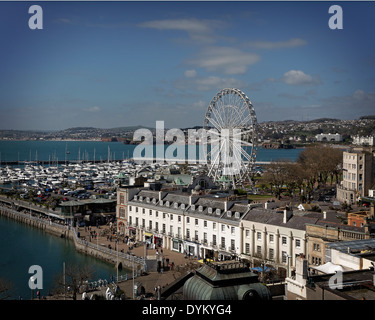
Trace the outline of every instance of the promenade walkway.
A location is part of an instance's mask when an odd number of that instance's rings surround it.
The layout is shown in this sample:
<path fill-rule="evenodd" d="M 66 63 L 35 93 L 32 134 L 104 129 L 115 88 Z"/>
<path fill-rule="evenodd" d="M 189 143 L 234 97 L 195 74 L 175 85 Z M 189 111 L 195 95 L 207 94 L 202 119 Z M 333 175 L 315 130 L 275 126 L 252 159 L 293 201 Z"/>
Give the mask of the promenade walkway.
<path fill-rule="evenodd" d="M 174 264 L 173 268 L 162 272 L 157 272 L 155 271 L 149 272 L 145 275 L 139 275 L 135 278 L 134 283 L 140 282 L 145 289 L 146 293 L 155 294 L 154 288 L 159 286 L 162 288 L 173 282 L 176 279 L 189 270 L 198 268 L 200 264 L 196 258 L 185 258 L 183 254 L 167 249 L 155 249 L 149 248 L 145 245 L 139 245 L 135 246 L 122 242 L 123 237 L 120 237 L 118 244 L 118 250 L 127 253 L 129 252 L 138 257 L 145 257 L 150 259 L 154 259 L 158 256 L 169 260 L 170 264 Z M 79 227 L 76 231 L 80 233 L 80 238 L 84 239 L 92 244 L 107 248 L 110 246 L 115 253 L 116 251 L 116 240 L 115 228 L 107 225 L 103 226 Z M 128 274 L 128 280 L 118 282 L 119 288 L 124 291 L 127 298 L 133 298 L 133 292 L 132 290 L 133 286 L 132 273 Z M 105 295 L 106 286 L 99 290 L 88 292 L 88 296 L 95 294 Z M 113 274 L 115 278 L 116 275 L 116 269 L 114 265 Z M 78 294 L 77 299 L 81 299 L 82 295 Z"/>

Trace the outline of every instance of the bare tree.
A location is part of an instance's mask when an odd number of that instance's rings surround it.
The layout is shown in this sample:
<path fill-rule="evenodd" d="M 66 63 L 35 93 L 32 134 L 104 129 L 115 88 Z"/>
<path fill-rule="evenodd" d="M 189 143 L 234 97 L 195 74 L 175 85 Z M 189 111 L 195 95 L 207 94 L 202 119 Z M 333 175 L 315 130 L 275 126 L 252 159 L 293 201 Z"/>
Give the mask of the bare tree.
<path fill-rule="evenodd" d="M 80 288 L 83 288 L 87 280 L 92 279 L 94 273 L 93 269 L 89 266 L 84 266 L 73 264 L 67 264 L 65 271 L 65 274 L 58 274 L 55 279 L 54 286 L 55 286 L 54 293 L 57 294 L 63 294 L 68 293 L 72 295 L 73 300 L 76 300 L 77 296 L 76 294 L 80 292 Z"/>
<path fill-rule="evenodd" d="M 11 297 L 11 293 L 13 288 L 13 286 L 11 282 L 5 279 L 1 278 L 0 279 L 0 300 L 5 300 Z"/>

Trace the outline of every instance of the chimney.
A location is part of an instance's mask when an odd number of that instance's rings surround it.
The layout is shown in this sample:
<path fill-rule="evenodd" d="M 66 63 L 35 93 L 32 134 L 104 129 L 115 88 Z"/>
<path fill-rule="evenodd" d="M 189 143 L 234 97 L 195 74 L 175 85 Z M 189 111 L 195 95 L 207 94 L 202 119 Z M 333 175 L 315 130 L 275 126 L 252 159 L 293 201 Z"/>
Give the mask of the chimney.
<path fill-rule="evenodd" d="M 287 223 L 287 222 L 293 214 L 293 211 L 291 210 L 284 209 L 283 214 L 283 222 L 284 224 Z"/>
<path fill-rule="evenodd" d="M 299 255 L 301 256 L 296 257 L 296 281 L 301 284 L 306 284 L 306 280 L 308 277 L 308 262 L 303 255 Z"/>

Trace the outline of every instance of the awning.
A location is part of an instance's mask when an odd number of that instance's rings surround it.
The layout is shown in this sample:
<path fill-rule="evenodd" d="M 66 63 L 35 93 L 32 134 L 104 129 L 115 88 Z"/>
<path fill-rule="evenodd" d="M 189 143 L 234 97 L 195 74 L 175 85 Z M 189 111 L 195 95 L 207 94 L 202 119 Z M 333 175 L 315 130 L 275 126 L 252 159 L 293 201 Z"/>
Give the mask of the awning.
<path fill-rule="evenodd" d="M 145 232 L 145 236 L 149 236 L 149 237 L 153 236 L 153 234 L 148 232 Z"/>

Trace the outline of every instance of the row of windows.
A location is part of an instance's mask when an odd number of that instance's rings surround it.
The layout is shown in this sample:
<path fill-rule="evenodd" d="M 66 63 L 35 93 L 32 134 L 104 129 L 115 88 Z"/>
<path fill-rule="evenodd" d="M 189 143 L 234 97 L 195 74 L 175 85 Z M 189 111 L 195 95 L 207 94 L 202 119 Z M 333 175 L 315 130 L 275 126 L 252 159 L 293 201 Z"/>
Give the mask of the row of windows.
<path fill-rule="evenodd" d="M 199 226 L 199 221 L 200 219 L 188 217 L 186 217 L 186 223 L 188 224 L 192 223 L 196 226 Z M 221 232 L 225 232 L 227 228 L 230 228 L 232 234 L 235 234 L 235 227 L 233 226 L 230 227 L 224 224 L 221 224 Z M 168 215 L 170 221 L 174 221 L 174 217 L 175 215 L 171 213 L 162 213 L 162 216 L 165 221 Z M 148 210 L 148 215 L 151 216 L 153 215 L 153 211 L 152 209 L 148 209 L 142 208 L 142 214 L 146 214 L 146 210 Z M 217 224 L 216 222 L 212 222 L 212 228 L 213 230 L 217 230 Z M 207 220 L 203 220 L 203 227 L 206 228 L 208 227 L 208 222 Z M 177 222 L 181 223 L 182 221 L 182 217 L 181 215 L 177 215 Z M 155 210 L 155 217 L 158 218 L 159 216 L 159 212 Z M 137 213 L 139 212 L 141 208 L 135 207 L 135 212 Z M 129 206 L 129 210 L 132 211 L 132 206 Z M 120 215 L 121 217 L 121 213 L 120 211 Z M 123 214 L 125 215 L 124 211 Z M 130 215 L 129 218 L 130 220 Z"/>
<path fill-rule="evenodd" d="M 296 248 L 299 248 L 301 245 L 301 240 L 299 239 L 295 239 L 295 244 Z M 262 240 L 262 232 L 257 232 L 256 235 L 257 240 L 260 241 Z M 283 245 L 287 245 L 287 238 L 286 236 L 282 236 L 281 239 Z M 274 234 L 269 234 L 269 241 L 270 243 L 274 243 Z M 250 230 L 246 230 L 245 233 L 247 238 L 251 237 L 250 236 Z"/>
<path fill-rule="evenodd" d="M 270 260 L 274 260 L 275 258 L 275 252 L 274 248 L 269 248 L 268 251 L 268 257 L 266 257 Z M 288 256 L 286 251 L 281 251 L 282 262 L 287 264 L 287 260 Z M 258 256 L 262 256 L 262 247 L 260 246 L 256 246 L 256 253 Z M 251 255 L 250 254 L 250 245 L 251 244 L 247 243 L 245 245 L 245 254 Z"/>

